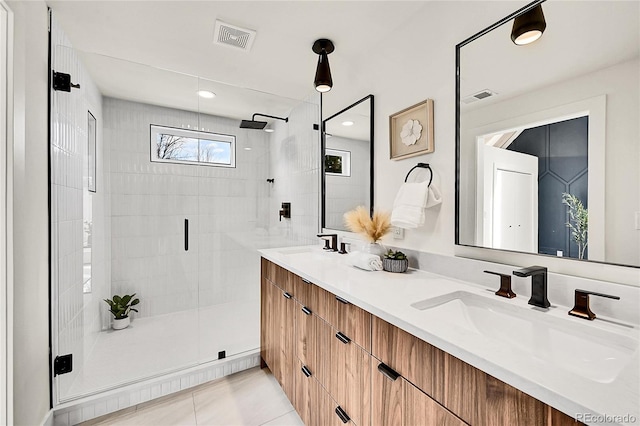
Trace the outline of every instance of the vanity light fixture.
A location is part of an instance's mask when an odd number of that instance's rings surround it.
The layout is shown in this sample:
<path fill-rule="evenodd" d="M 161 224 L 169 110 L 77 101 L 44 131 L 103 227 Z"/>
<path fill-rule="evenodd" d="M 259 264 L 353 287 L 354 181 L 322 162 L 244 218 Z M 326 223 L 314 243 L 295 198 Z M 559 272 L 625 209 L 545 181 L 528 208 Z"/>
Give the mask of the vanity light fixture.
<path fill-rule="evenodd" d="M 206 90 L 198 90 L 197 93 L 200 97 L 207 99 L 212 99 L 216 97 L 216 94 L 210 91 Z"/>
<path fill-rule="evenodd" d="M 517 45 L 524 45 L 532 43 L 539 39 L 542 35 L 546 28 L 546 23 L 541 5 L 539 3 L 538 5 L 515 18 L 512 29 L 511 36 L 511 40 Z"/>
<path fill-rule="evenodd" d="M 333 85 L 332 77 L 328 60 L 328 55 L 334 51 L 334 45 L 329 39 L 317 39 L 312 46 L 312 51 L 319 55 L 317 67 L 314 82 L 316 90 L 321 93 L 330 91 Z"/>
<path fill-rule="evenodd" d="M 352 121 L 346 121 L 342 122 L 342 125 L 345 126 L 350 127 L 348 126 L 353 126 L 354 124 L 354 122 Z"/>

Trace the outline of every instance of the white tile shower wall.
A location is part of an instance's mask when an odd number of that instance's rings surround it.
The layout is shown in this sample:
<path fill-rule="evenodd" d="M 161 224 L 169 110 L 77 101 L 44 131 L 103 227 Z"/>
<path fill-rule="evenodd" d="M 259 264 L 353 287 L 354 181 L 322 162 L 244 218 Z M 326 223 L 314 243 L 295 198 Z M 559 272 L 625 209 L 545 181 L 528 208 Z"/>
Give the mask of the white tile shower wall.
<path fill-rule="evenodd" d="M 248 268 L 247 261 L 253 253 L 246 247 L 235 242 L 230 236 L 236 233 L 262 234 L 266 232 L 267 219 L 263 217 L 268 201 L 268 164 L 263 160 L 268 157 L 269 147 L 267 133 L 239 128 L 237 120 L 110 98 L 104 98 L 105 138 L 111 149 L 112 217 L 112 284 L 114 292 L 137 293 L 141 300 L 138 317 L 149 316 L 242 300 L 254 300 L 257 308 L 259 296 L 257 274 L 260 267 Z M 199 129 L 208 132 L 236 135 L 236 168 L 228 168 L 150 162 L 150 124 L 182 128 Z M 189 219 L 189 251 L 184 250 L 184 219 Z"/>
<path fill-rule="evenodd" d="M 271 135 L 271 145 L 270 158 L 271 172 L 269 177 L 276 179 L 271 188 L 271 199 L 269 216 L 271 225 L 271 232 L 301 244 L 313 244 L 317 242 L 316 235 L 319 229 L 320 163 L 320 132 L 312 127 L 320 122 L 319 94 L 313 94 L 290 112 L 288 123 L 280 122 L 275 123 L 275 131 Z M 282 202 L 291 202 L 291 218 L 279 220 L 279 212 Z"/>
<path fill-rule="evenodd" d="M 326 148 L 350 152 L 350 176 L 326 175 L 325 227 L 333 229 L 344 229 L 343 214 L 359 206 L 371 207 L 369 201 L 370 179 L 369 167 L 370 161 L 370 142 L 366 141 L 340 137 L 335 135 L 327 139 Z"/>
<path fill-rule="evenodd" d="M 70 92 L 53 91 L 52 130 L 51 152 L 52 158 L 51 181 L 52 201 L 51 212 L 52 246 L 52 300 L 54 336 L 54 355 L 72 353 L 74 357 L 74 372 L 58 377 L 57 399 L 65 399 L 74 380 L 81 370 L 84 358 L 90 351 L 101 328 L 103 310 L 100 303 L 108 295 L 110 282 L 109 213 L 108 180 L 104 172 L 108 159 L 103 155 L 102 120 L 102 96 L 54 18 L 52 28 L 52 61 L 54 70 L 71 74 L 73 82 L 79 83 L 81 87 Z M 83 166 L 87 153 L 87 142 L 88 110 L 97 118 L 96 175 L 98 191 L 91 196 L 93 214 L 92 293 L 83 293 Z"/>

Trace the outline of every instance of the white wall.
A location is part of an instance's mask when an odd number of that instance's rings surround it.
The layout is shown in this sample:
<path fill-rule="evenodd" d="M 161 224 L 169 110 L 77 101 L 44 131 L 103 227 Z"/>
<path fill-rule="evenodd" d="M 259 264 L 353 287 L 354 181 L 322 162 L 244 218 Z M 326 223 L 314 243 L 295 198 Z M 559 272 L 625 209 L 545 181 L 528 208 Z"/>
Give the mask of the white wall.
<path fill-rule="evenodd" d="M 345 229 L 343 214 L 359 206 L 365 206 L 368 211 L 370 204 L 370 142 L 361 140 L 333 136 L 326 139 L 326 148 L 350 152 L 350 176 L 325 175 L 325 227 L 332 229 Z"/>
<path fill-rule="evenodd" d="M 14 11 L 14 100 L 13 181 L 13 243 L 13 296 L 14 300 L 13 311 L 13 405 L 14 425 L 33 425 L 42 423 L 49 409 L 49 367 L 48 344 L 49 303 L 48 298 L 48 216 L 47 212 L 48 184 L 47 156 L 48 148 L 47 128 L 48 58 L 48 16 L 46 4 L 40 1 L 21 2 L 9 1 L 8 5 Z"/>

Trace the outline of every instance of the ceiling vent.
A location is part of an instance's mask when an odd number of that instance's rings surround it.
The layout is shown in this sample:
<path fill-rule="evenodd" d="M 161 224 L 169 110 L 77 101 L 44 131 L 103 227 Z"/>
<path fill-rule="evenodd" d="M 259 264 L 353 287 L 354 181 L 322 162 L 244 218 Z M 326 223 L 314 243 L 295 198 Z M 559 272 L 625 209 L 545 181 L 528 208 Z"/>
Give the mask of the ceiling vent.
<path fill-rule="evenodd" d="M 497 93 L 492 91 L 488 89 L 486 89 L 479 92 L 461 99 L 463 103 L 468 104 L 481 100 L 497 95 Z"/>
<path fill-rule="evenodd" d="M 256 36 L 256 31 L 243 28 L 220 21 L 216 20 L 215 24 L 214 39 L 214 44 L 216 44 L 231 47 L 245 51 L 249 51 L 251 48 Z"/>

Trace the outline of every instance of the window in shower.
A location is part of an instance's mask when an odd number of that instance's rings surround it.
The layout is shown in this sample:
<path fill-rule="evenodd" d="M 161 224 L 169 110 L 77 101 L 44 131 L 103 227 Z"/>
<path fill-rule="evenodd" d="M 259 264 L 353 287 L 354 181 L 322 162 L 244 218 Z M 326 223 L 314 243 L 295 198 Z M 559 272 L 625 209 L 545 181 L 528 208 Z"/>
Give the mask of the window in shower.
<path fill-rule="evenodd" d="M 150 138 L 151 161 L 186 164 L 193 164 L 226 167 L 235 167 L 235 136 L 176 128 L 155 125 L 151 125 Z"/>

